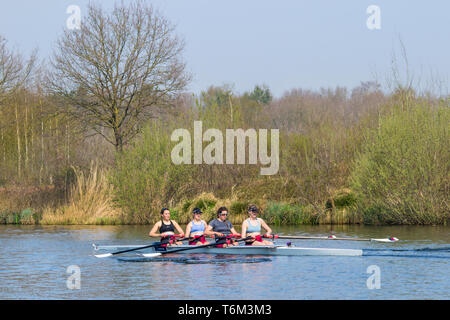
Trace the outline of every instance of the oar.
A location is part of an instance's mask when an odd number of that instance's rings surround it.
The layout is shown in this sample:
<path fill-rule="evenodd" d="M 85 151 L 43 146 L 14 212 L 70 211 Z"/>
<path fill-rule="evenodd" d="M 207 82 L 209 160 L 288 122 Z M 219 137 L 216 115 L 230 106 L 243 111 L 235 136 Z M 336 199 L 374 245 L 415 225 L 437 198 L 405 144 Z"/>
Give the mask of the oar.
<path fill-rule="evenodd" d="M 202 245 L 192 245 L 192 249 L 191 247 L 187 248 L 183 248 L 167 251 L 155 253 L 141 254 L 145 257 L 149 257 L 151 258 L 159 256 L 163 254 L 166 254 L 178 252 L 192 250 L 203 248 L 211 247 L 221 244 L 219 243 L 210 243 L 212 244 Z M 252 239 L 252 237 L 247 237 L 234 241 L 239 242 L 244 241 Z"/>
<path fill-rule="evenodd" d="M 164 243 L 158 242 L 153 244 L 141 247 L 138 247 L 120 251 L 111 253 L 101 254 L 95 255 L 95 257 L 100 258 L 104 258 L 109 257 L 120 254 L 133 251 L 149 248 L 160 246 Z M 189 240 L 193 238 L 186 237 L 188 238 L 184 238 L 176 240 L 177 241 Z"/>
<path fill-rule="evenodd" d="M 360 241 L 364 241 L 385 242 L 394 242 L 399 241 L 399 239 L 394 237 L 376 239 L 374 238 L 367 239 L 363 238 L 340 238 L 333 235 L 320 237 L 310 236 L 288 236 L 272 235 L 268 236 L 264 235 L 264 237 L 268 238 L 277 239 L 307 239 L 328 240 L 339 240 Z"/>

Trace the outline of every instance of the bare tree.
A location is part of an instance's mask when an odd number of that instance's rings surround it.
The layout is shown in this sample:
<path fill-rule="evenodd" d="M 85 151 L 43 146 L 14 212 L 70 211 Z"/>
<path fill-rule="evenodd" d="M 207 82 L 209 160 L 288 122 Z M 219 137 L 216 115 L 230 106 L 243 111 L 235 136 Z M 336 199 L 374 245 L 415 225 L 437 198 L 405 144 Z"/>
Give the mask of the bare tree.
<path fill-rule="evenodd" d="M 153 116 L 156 109 L 166 105 L 187 86 L 190 77 L 185 71 L 185 65 L 180 56 L 185 45 L 174 33 L 174 28 L 156 9 L 141 2 L 136 2 L 128 6 L 117 4 L 111 13 L 105 13 L 101 7 L 91 4 L 79 30 L 66 30 L 57 43 L 57 47 L 51 62 L 53 69 L 49 79 L 51 92 L 57 97 L 61 98 L 62 111 L 81 120 L 84 125 L 102 136 L 119 150 L 136 135 L 143 122 Z"/>
<path fill-rule="evenodd" d="M 0 106 L 5 99 L 5 98 L 23 85 L 29 77 L 33 69 L 36 60 L 37 50 L 34 50 L 27 62 L 20 54 L 18 54 L 7 48 L 7 40 L 0 35 Z"/>

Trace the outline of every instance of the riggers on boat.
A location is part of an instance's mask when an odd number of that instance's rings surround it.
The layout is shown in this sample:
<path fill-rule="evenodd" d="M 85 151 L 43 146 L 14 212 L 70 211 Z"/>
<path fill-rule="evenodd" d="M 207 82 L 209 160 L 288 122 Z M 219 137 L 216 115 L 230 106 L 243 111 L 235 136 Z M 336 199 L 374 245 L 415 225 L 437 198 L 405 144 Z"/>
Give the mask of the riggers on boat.
<path fill-rule="evenodd" d="M 180 248 L 184 250 L 179 252 L 179 253 L 212 254 L 235 255 L 258 255 L 281 256 L 361 256 L 364 252 L 360 249 L 321 248 L 313 248 L 286 246 L 275 245 L 269 246 L 243 246 L 245 245 L 231 247 L 221 248 L 211 246 L 211 247 L 196 248 L 195 246 L 184 245 L 180 245 L 172 247 L 145 248 L 141 250 L 136 251 L 144 256 L 160 252 L 163 252 L 169 255 L 174 250 L 173 254 L 177 253 Z M 132 245 L 99 245 L 93 244 L 94 250 L 105 250 L 109 251 L 124 250 L 133 248 L 146 247 L 145 245 L 140 246 Z"/>

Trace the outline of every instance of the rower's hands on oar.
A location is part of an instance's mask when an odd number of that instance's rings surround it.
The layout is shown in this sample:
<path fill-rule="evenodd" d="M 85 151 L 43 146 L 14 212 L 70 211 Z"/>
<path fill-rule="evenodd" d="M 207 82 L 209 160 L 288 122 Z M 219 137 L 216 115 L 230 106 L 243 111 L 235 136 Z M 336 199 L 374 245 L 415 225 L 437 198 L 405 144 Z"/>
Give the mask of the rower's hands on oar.
<path fill-rule="evenodd" d="M 197 250 L 202 248 L 213 247 L 218 245 L 218 243 L 211 243 L 209 244 L 192 246 L 188 248 L 180 248 L 172 247 L 171 250 L 166 251 L 162 252 L 152 253 L 145 254 L 147 253 L 143 253 L 142 256 L 151 258 L 161 256 L 161 255 L 173 253 L 185 251 L 190 251 Z M 250 236 L 245 238 L 239 239 L 237 239 L 236 242 L 240 242 L 244 241 L 249 240 L 252 238 Z M 234 235 L 239 237 L 242 235 Z"/>
<path fill-rule="evenodd" d="M 170 234 L 165 234 L 167 235 L 161 235 L 161 238 L 168 238 L 166 237 L 175 238 L 185 238 L 185 235 L 183 234 L 174 235 Z"/>

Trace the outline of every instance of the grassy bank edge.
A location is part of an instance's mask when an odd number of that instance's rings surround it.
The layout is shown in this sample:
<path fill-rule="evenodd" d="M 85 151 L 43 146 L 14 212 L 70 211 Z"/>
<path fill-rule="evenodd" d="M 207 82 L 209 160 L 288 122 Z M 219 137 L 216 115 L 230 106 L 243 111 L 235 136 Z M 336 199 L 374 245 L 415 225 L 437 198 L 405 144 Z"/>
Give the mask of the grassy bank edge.
<path fill-rule="evenodd" d="M 330 208 L 325 206 L 320 213 L 314 207 L 274 201 L 260 201 L 265 204 L 259 204 L 261 211 L 261 216 L 269 225 L 276 226 L 301 225 L 352 225 L 356 224 L 369 225 L 399 225 L 394 223 L 387 223 L 381 219 L 375 221 L 371 219 L 369 223 L 364 221 L 364 216 L 355 206 Z M 100 216 L 85 214 L 74 214 L 71 207 L 65 206 L 55 210 L 47 209 L 43 212 L 33 211 L 30 207 L 19 212 L 5 211 L 0 211 L 0 224 L 19 225 L 149 225 L 154 223 L 157 219 L 150 219 L 145 222 L 138 223 L 118 209 L 114 207 L 115 215 Z M 171 218 L 182 224 L 187 224 L 192 218 L 191 212 L 194 207 L 200 207 L 204 213 L 202 218 L 208 222 L 215 218 L 215 213 L 218 207 L 224 205 L 230 210 L 229 220 L 234 224 L 240 225 L 247 218 L 246 209 L 250 202 L 226 199 L 216 199 L 210 194 L 203 194 L 195 199 L 183 201 L 171 209 Z M 448 225 L 450 219 L 442 219 L 440 225 Z"/>

